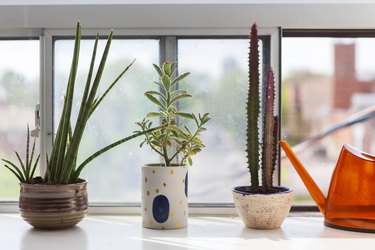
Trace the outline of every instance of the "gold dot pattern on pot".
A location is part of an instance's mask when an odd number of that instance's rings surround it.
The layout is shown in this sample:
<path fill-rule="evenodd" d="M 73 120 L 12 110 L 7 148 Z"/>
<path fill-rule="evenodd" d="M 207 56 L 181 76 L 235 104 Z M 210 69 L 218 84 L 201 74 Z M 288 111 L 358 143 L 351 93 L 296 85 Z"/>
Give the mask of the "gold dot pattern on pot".
<path fill-rule="evenodd" d="M 174 170 L 172 168 L 170 171 L 171 176 L 172 175 L 174 174 Z"/>
<path fill-rule="evenodd" d="M 155 193 L 159 193 L 159 189 L 157 189 L 156 188 Z"/>

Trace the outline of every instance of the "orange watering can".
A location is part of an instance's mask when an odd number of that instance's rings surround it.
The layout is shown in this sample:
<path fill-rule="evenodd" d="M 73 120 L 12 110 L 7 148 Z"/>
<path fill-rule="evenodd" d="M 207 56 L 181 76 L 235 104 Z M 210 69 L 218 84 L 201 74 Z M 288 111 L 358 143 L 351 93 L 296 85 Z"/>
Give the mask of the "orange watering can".
<path fill-rule="evenodd" d="M 330 185 L 327 197 L 325 197 L 317 185 L 293 152 L 289 145 L 285 141 L 281 141 L 280 143 L 286 154 L 289 159 L 300 176 L 318 207 L 324 216 L 326 226 L 348 230 L 375 233 L 375 156 L 360 151 L 349 145 L 345 144 L 342 149 L 332 176 Z"/>

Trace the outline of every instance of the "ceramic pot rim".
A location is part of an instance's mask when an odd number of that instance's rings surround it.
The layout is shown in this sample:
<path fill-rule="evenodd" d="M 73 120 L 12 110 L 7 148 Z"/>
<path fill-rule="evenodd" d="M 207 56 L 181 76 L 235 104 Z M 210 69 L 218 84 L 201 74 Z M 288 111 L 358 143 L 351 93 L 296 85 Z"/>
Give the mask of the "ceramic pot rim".
<path fill-rule="evenodd" d="M 82 182 L 67 184 L 37 184 L 23 183 L 19 183 L 20 186 L 31 187 L 62 187 L 78 186 L 82 186 L 87 185 L 88 181 L 84 180 Z"/>
<path fill-rule="evenodd" d="M 166 166 L 161 163 L 152 163 L 150 164 L 146 164 L 141 167 L 144 168 L 152 168 L 150 169 L 154 168 L 156 169 L 169 168 L 183 168 L 187 167 L 186 163 L 185 165 L 173 164 L 170 166 Z"/>
<path fill-rule="evenodd" d="M 289 187 L 287 186 L 273 186 L 273 187 L 286 189 L 286 190 L 281 192 L 275 193 L 267 193 L 263 194 L 259 193 L 252 193 L 241 191 L 236 190 L 239 188 L 249 187 L 251 186 L 237 186 L 232 189 L 232 192 L 244 195 L 256 195 L 265 196 L 276 195 L 280 195 L 290 193 L 294 191 Z"/>

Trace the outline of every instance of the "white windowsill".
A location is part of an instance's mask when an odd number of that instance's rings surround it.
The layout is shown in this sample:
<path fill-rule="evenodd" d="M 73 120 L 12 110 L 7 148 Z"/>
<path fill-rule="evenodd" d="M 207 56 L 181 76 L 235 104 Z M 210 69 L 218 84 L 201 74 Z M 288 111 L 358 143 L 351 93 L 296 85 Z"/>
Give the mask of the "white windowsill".
<path fill-rule="evenodd" d="M 132 250 L 143 249 L 163 250 L 174 249 L 200 249 L 204 250 L 237 249 L 301 249 L 305 250 L 310 249 L 374 249 L 375 243 L 374 234 L 360 233 L 332 229 L 324 226 L 322 217 L 288 217 L 280 229 L 272 230 L 257 230 L 245 228 L 238 217 L 209 217 L 195 216 L 189 218 L 189 226 L 183 229 L 173 230 L 149 230 L 141 227 L 141 218 L 137 216 L 105 216 L 94 215 L 88 216 L 75 227 L 66 230 L 46 231 L 36 230 L 24 222 L 18 214 L 0 214 L 0 235 L 1 249 L 14 250 L 61 250 L 65 249 L 74 250 L 105 250 L 128 249 Z"/>

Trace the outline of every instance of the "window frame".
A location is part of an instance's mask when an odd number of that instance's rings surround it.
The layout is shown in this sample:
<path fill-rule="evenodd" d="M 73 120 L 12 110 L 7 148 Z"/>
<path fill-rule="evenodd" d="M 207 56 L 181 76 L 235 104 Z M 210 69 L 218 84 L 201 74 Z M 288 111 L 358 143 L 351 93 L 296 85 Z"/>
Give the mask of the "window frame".
<path fill-rule="evenodd" d="M 40 151 L 41 155 L 40 164 L 41 174 L 46 170 L 45 161 L 46 153 L 50 151 L 52 147 L 53 129 L 53 83 L 54 41 L 62 39 L 74 38 L 75 29 L 28 29 L 22 33 L 21 39 L 27 35 L 34 34 L 34 37 L 39 37 L 40 45 L 40 101 Z M 132 39 L 143 38 L 160 39 L 160 63 L 167 60 L 172 61 L 177 61 L 177 47 L 178 39 L 194 38 L 197 39 L 229 39 L 248 38 L 249 32 L 248 28 L 240 29 L 202 29 L 199 28 L 195 29 L 187 29 L 182 31 L 174 29 L 116 29 L 114 38 L 127 38 Z M 278 101 L 280 103 L 280 65 L 281 55 L 280 46 L 281 30 L 278 26 L 274 28 L 258 28 L 258 33 L 260 37 L 270 37 L 266 43 L 270 48 L 270 59 L 269 63 L 273 68 L 275 72 L 275 77 L 277 85 Z M 140 203 L 90 203 L 89 212 L 96 214 L 114 214 L 118 213 L 135 214 L 141 213 Z M 233 203 L 189 203 L 189 207 L 191 214 L 213 214 L 232 215 L 237 214 Z M 105 37 L 108 33 L 108 29 L 93 29 L 83 29 L 82 34 L 83 38 L 94 37 L 98 32 Z M 0 201 L 0 212 L 16 212 L 18 202 L 8 202 Z M 275 176 L 275 183 L 280 184 L 280 172 L 278 167 Z M 5 37 L 0 29 L 0 39 Z M 265 61 L 267 57 L 263 57 Z"/>

